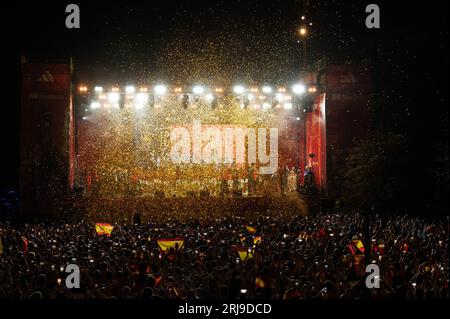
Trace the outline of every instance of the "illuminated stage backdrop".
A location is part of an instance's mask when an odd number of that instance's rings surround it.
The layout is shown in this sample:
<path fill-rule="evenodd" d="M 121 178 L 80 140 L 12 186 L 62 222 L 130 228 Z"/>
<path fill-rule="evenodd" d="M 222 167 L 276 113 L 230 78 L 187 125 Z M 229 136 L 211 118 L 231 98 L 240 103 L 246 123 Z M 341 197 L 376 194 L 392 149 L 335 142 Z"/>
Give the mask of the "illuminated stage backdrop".
<path fill-rule="evenodd" d="M 266 154 L 278 155 L 276 164 L 278 168 L 286 166 L 300 168 L 304 142 L 301 138 L 304 123 L 292 110 L 288 111 L 276 104 L 264 110 L 262 105 L 249 104 L 246 108 L 233 96 L 222 96 L 215 108 L 207 101 L 193 98 L 188 107 L 183 107 L 183 94 L 167 94 L 154 101 L 138 103 L 145 100 L 139 94 L 129 95 L 125 94 L 113 96 L 100 93 L 83 101 L 84 115 L 77 120 L 77 147 L 76 184 L 84 188 L 86 195 L 94 194 L 101 197 L 144 196 L 154 196 L 163 193 L 167 196 L 187 196 L 191 193 L 205 192 L 211 195 L 217 195 L 226 189 L 248 195 L 248 184 L 253 180 L 273 182 L 271 187 L 277 183 L 279 169 L 273 174 L 260 174 L 261 168 L 270 165 L 261 163 L 263 136 L 258 129 L 266 131 Z M 221 145 L 212 149 L 213 162 L 202 159 L 196 161 L 195 123 L 200 124 L 200 131 L 204 135 L 200 146 L 200 154 L 205 154 L 212 138 Z M 177 142 L 179 147 L 187 152 L 187 158 L 182 163 L 174 161 L 173 155 Z M 243 133 L 254 132 L 257 151 L 253 157 L 249 150 L 249 138 L 244 138 Z M 187 141 L 174 139 L 173 132 L 184 128 L 188 135 Z M 277 145 L 269 146 L 275 137 L 270 134 L 270 128 L 277 130 Z M 239 161 L 240 149 L 242 154 L 244 161 Z M 205 137 L 209 132 L 214 132 L 209 137 Z M 234 132 L 227 137 L 229 131 Z"/>

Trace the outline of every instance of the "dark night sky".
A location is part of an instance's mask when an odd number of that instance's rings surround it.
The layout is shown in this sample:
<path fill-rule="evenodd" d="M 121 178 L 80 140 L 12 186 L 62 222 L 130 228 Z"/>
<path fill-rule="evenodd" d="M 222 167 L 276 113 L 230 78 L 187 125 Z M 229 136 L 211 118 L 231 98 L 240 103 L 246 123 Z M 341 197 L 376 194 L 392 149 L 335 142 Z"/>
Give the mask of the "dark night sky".
<path fill-rule="evenodd" d="M 69 30 L 65 28 L 65 6 L 71 2 L 57 2 L 9 3 L 2 16 L 1 27 L 4 56 L 2 60 L 4 105 L 1 120 L 1 140 L 5 153 L 2 157 L 5 163 L 1 168 L 1 185 L 17 184 L 20 92 L 20 54 L 59 56 L 70 55 L 74 57 L 79 77 L 104 82 L 177 81 L 191 83 L 194 79 L 233 81 L 255 80 L 276 83 L 291 81 L 297 77 L 300 69 L 300 49 L 295 35 L 302 13 L 301 1 L 231 1 L 176 1 L 104 2 L 100 1 L 76 2 L 81 7 L 81 30 Z M 427 164 L 427 143 L 439 139 L 447 139 L 448 115 L 448 5 L 446 1 L 427 2 L 427 6 L 411 1 L 311 1 L 307 18 L 313 23 L 309 54 L 311 61 L 324 56 L 337 63 L 358 63 L 365 59 L 375 66 L 375 89 L 386 97 L 388 130 L 406 133 L 411 138 L 417 139 L 416 156 L 412 171 Z M 365 29 L 365 6 L 372 2 L 381 5 L 381 30 Z"/>

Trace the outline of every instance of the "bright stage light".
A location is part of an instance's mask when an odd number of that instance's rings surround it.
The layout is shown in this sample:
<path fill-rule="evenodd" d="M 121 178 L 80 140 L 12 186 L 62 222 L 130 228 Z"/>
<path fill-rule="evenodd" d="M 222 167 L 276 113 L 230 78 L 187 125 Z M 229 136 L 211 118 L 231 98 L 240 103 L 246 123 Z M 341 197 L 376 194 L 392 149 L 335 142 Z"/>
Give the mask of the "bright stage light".
<path fill-rule="evenodd" d="M 126 93 L 130 94 L 135 92 L 135 87 L 133 86 L 126 86 L 125 90 L 126 92 Z"/>
<path fill-rule="evenodd" d="M 214 98 L 213 94 L 207 94 L 205 97 L 205 98 L 208 102 L 212 102 Z"/>
<path fill-rule="evenodd" d="M 163 85 L 156 85 L 154 88 L 154 92 L 158 95 L 162 95 L 166 93 L 167 91 L 167 87 Z"/>
<path fill-rule="evenodd" d="M 247 97 L 249 101 L 255 100 L 254 99 L 254 95 L 250 94 L 247 96 Z"/>
<path fill-rule="evenodd" d="M 238 85 L 236 86 L 235 86 L 233 90 L 234 92 L 234 93 L 238 94 L 242 94 L 245 90 L 243 86 Z"/>
<path fill-rule="evenodd" d="M 271 107 L 269 103 L 263 103 L 262 107 L 263 105 L 263 109 L 267 109 L 265 110 L 270 109 L 270 107 Z"/>
<path fill-rule="evenodd" d="M 108 94 L 108 101 L 111 103 L 118 103 L 120 99 L 120 94 L 115 92 L 112 92 Z"/>
<path fill-rule="evenodd" d="M 100 106 L 100 103 L 96 102 L 92 102 L 90 105 L 91 110 L 92 109 L 96 109 L 100 108 L 101 104 Z"/>
<path fill-rule="evenodd" d="M 100 86 L 96 86 L 94 89 L 95 92 L 99 93 L 103 92 L 103 87 Z"/>
<path fill-rule="evenodd" d="M 293 93 L 297 95 L 301 95 L 301 94 L 305 93 L 306 89 L 304 85 L 302 84 L 295 84 L 292 88 Z"/>
<path fill-rule="evenodd" d="M 195 86 L 193 89 L 193 93 L 196 94 L 201 95 L 199 94 L 203 94 L 205 90 L 204 87 L 200 86 Z"/>
<path fill-rule="evenodd" d="M 140 92 L 147 92 L 148 90 L 148 88 L 146 87 L 141 87 L 140 90 Z"/>
<path fill-rule="evenodd" d="M 291 110 L 292 108 L 292 103 L 284 103 L 284 109 L 287 110 Z"/>
<path fill-rule="evenodd" d="M 137 104 L 144 104 L 148 102 L 148 94 L 146 93 L 138 93 L 137 95 L 136 93 L 136 97 L 135 100 Z"/>
<path fill-rule="evenodd" d="M 264 86 L 262 89 L 263 93 L 270 93 L 272 92 L 272 88 L 269 86 Z"/>

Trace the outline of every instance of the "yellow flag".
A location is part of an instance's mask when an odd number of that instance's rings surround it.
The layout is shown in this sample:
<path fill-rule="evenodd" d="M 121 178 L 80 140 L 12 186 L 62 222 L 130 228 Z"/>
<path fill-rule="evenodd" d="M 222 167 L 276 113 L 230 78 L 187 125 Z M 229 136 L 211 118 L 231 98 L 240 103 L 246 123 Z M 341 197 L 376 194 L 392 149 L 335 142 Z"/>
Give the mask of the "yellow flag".
<path fill-rule="evenodd" d="M 157 243 L 161 251 L 164 252 L 168 251 L 170 248 L 181 250 L 184 246 L 184 239 L 182 238 L 160 238 L 162 239 L 157 239 Z"/>
<path fill-rule="evenodd" d="M 114 226 L 111 225 L 106 223 L 96 223 L 95 226 L 96 231 L 98 235 L 103 235 L 110 236 L 113 230 Z"/>
<path fill-rule="evenodd" d="M 255 228 L 247 225 L 245 226 L 247 230 L 250 234 L 253 234 L 258 230 Z"/>
<path fill-rule="evenodd" d="M 253 251 L 250 249 L 244 248 L 246 247 L 240 247 L 242 248 L 237 248 L 237 251 L 242 262 L 243 261 L 247 261 L 245 260 L 249 259 L 253 258 Z"/>
<path fill-rule="evenodd" d="M 256 277 L 255 280 L 255 284 L 256 288 L 263 288 L 265 287 L 265 283 L 264 280 L 260 277 Z"/>
<path fill-rule="evenodd" d="M 254 236 L 253 242 L 255 245 L 261 243 L 262 239 L 261 236 L 256 236 L 255 238 Z"/>

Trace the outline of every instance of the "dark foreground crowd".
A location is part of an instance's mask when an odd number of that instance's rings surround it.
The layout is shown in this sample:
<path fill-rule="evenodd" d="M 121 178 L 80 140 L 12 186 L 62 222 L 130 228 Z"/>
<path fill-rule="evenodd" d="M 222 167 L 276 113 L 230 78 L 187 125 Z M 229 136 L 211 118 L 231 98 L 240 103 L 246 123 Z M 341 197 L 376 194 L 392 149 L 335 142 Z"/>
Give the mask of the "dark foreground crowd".
<path fill-rule="evenodd" d="M 309 217 L 278 213 L 270 216 L 261 215 L 252 220 L 235 216 L 204 218 L 187 222 L 176 221 L 167 217 L 165 222 L 134 224 L 117 223 L 110 237 L 97 235 L 92 221 L 28 224 L 18 227 L 5 222 L 0 224 L 0 299 L 57 299 L 116 298 L 120 299 L 215 298 L 248 299 L 268 298 L 283 299 L 326 299 L 385 298 L 418 299 L 449 298 L 448 220 L 426 221 L 405 216 L 388 218 L 372 218 L 370 225 L 370 247 L 363 247 L 370 255 L 367 261 L 378 265 L 380 270 L 380 289 L 366 288 L 365 258 L 358 249 L 349 249 L 351 240 L 363 240 L 364 232 L 363 218 L 359 215 L 327 214 Z M 76 264 L 80 269 L 80 288 L 67 289 L 65 285 L 66 264 Z M 182 249 L 161 252 L 157 244 L 157 238 L 183 237 L 185 241 Z M 236 250 L 237 247 L 250 248 L 253 257 L 242 260 Z"/>

